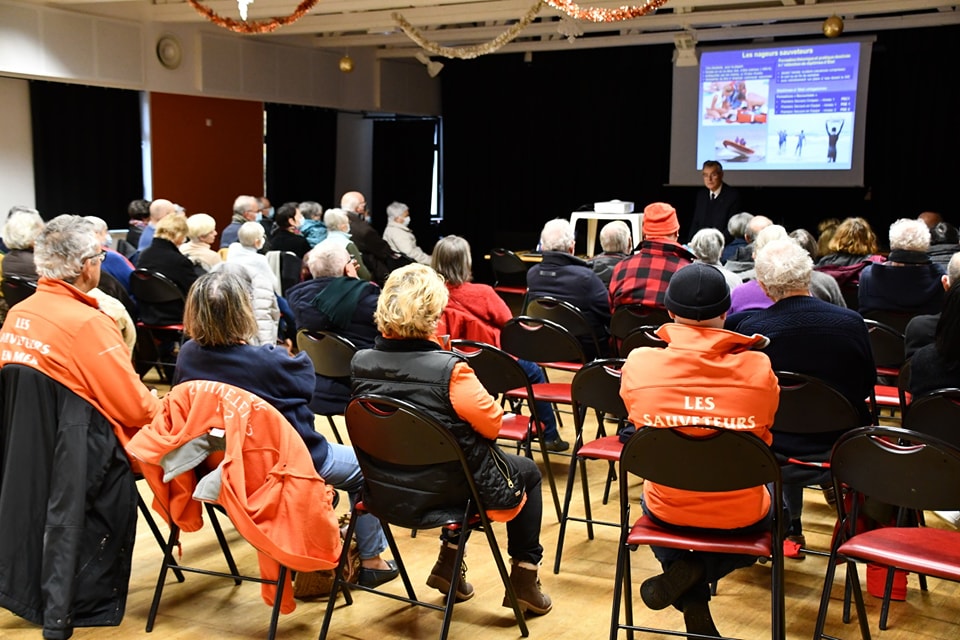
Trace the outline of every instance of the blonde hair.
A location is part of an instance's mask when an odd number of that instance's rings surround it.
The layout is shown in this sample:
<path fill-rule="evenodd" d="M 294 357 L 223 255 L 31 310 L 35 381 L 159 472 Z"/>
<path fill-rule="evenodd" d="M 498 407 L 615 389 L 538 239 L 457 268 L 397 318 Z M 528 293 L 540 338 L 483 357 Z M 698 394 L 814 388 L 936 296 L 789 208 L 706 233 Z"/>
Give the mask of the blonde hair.
<path fill-rule="evenodd" d="M 196 240 L 214 231 L 216 227 L 215 219 L 211 216 L 205 213 L 197 213 L 187 217 L 187 226 L 188 228 L 187 237 L 192 240 Z"/>
<path fill-rule="evenodd" d="M 441 315 L 447 304 L 449 295 L 442 276 L 426 265 L 414 263 L 394 270 L 387 279 L 379 297 L 374 318 L 379 330 L 384 337 L 408 339 L 425 339 L 434 335 Z"/>
<path fill-rule="evenodd" d="M 181 242 L 187 236 L 188 230 L 187 217 L 181 213 L 173 213 L 165 216 L 157 223 L 155 237 L 165 239 L 175 243 Z"/>
<path fill-rule="evenodd" d="M 865 256 L 876 254 L 879 250 L 877 237 L 868 222 L 863 217 L 852 217 L 846 219 L 837 226 L 828 244 L 829 253 L 845 253 L 857 256 Z"/>

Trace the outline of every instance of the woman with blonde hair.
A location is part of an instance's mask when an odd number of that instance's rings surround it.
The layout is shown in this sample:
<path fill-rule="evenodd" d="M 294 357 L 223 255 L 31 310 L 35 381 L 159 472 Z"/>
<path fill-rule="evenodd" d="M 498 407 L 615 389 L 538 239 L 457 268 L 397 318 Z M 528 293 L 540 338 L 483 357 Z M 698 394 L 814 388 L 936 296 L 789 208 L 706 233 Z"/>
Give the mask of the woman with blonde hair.
<path fill-rule="evenodd" d="M 508 550 L 513 562 L 510 578 L 522 610 L 544 615 L 552 609 L 551 599 L 541 589 L 537 572 L 544 552 L 539 540 L 542 515 L 541 473 L 533 460 L 501 452 L 495 443 L 503 414 L 502 408 L 486 391 L 471 368 L 460 356 L 442 349 L 436 335 L 438 323 L 450 296 L 441 276 L 425 265 L 411 264 L 393 271 L 387 279 L 378 301 L 375 317 L 381 336 L 376 339 L 374 348 L 359 351 L 353 359 L 353 395 L 380 394 L 410 403 L 447 426 L 463 448 L 491 520 L 507 522 Z M 443 528 L 439 557 L 427 581 L 428 585 L 446 594 L 451 586 L 449 576 L 454 575 L 459 535 Z M 434 502 L 434 483 L 424 478 L 421 470 L 409 470 L 409 483 L 423 490 L 425 505 L 409 505 L 414 511 Z M 474 589 L 466 580 L 466 567 L 461 564 L 456 593 L 458 601 L 473 598 Z M 505 462 L 522 478 L 524 492 L 516 491 L 496 466 Z M 511 606 L 509 599 L 504 597 L 503 606 Z"/>
<path fill-rule="evenodd" d="M 180 246 L 181 253 L 205 271 L 209 271 L 215 266 L 223 262 L 218 252 L 212 250 L 211 246 L 217 236 L 216 223 L 213 217 L 205 213 L 198 213 L 187 217 L 187 242 Z"/>

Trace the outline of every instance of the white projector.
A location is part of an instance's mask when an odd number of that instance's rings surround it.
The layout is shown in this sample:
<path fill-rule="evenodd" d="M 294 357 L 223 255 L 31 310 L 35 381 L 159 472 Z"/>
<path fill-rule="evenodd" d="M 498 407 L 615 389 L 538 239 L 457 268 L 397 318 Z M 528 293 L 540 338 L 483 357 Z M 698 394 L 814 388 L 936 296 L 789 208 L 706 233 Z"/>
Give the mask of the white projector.
<path fill-rule="evenodd" d="M 605 202 L 594 202 L 594 209 L 596 213 L 616 214 L 631 213 L 634 211 L 634 204 L 635 203 L 617 200 L 613 200 Z"/>

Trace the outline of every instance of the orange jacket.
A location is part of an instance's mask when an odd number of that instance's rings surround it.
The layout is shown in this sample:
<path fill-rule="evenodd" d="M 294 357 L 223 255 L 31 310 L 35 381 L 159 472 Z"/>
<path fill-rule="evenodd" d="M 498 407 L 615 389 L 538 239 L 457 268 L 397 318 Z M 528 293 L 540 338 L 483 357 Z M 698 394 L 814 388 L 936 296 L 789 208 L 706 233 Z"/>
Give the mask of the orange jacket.
<path fill-rule="evenodd" d="M 10 309 L 0 332 L 0 364 L 17 363 L 30 366 L 46 374 L 89 402 L 113 424 L 115 432 L 122 445 L 126 443 L 136 430 L 153 419 L 160 407 L 160 402 L 141 381 L 132 366 L 130 354 L 114 321 L 99 309 L 95 299 L 62 280 L 40 277 L 37 292 Z"/>
<path fill-rule="evenodd" d="M 335 568 L 342 548 L 337 520 L 332 505 L 333 491 L 316 472 L 309 452 L 300 436 L 275 408 L 243 389 L 212 381 L 189 381 L 176 386 L 164 397 L 162 412 L 127 444 L 127 454 L 141 462 L 143 473 L 155 494 L 154 508 L 168 521 L 173 521 L 185 531 L 195 531 L 202 526 L 202 505 L 192 498 L 198 480 L 193 470 L 211 451 L 225 449 L 220 467 L 221 487 L 216 502 L 223 506 L 240 534 L 260 552 L 260 567 L 263 577 L 276 580 L 280 564 L 298 572 Z M 295 609 L 288 573 L 281 610 L 287 614 Z M 275 587 L 263 584 L 262 597 L 269 605 L 274 603 Z"/>
<path fill-rule="evenodd" d="M 770 445 L 772 438 L 769 429 L 773 422 L 779 400 L 779 387 L 768 357 L 750 348 L 765 339 L 760 336 L 748 337 L 721 329 L 665 324 L 655 333 L 669 344 L 664 348 L 639 348 L 632 351 L 623 367 L 620 394 L 635 425 L 665 428 L 704 425 L 751 432 Z M 660 519 L 675 525 L 706 528 L 733 529 L 756 523 L 768 513 L 770 502 L 768 491 L 763 487 L 720 493 L 683 491 L 645 481 L 643 498 L 649 510 Z M 683 430 L 694 435 L 702 430 L 691 428 Z"/>

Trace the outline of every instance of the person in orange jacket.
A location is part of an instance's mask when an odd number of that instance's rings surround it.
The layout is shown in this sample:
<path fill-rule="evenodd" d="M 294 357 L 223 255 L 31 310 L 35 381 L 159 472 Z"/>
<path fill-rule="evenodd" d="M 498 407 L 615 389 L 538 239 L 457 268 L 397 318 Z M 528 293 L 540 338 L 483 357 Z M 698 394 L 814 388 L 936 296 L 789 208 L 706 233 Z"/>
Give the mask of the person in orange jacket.
<path fill-rule="evenodd" d="M 642 347 L 632 351 L 622 369 L 621 394 L 633 425 L 664 428 L 692 425 L 747 431 L 770 445 L 772 438 L 770 431 L 779 401 L 779 384 L 766 355 L 752 349 L 765 346 L 767 339 L 759 335 L 745 336 L 722 329 L 730 301 L 729 289 L 721 272 L 708 264 L 694 263 L 678 270 L 670 280 L 664 302 L 674 323 L 661 326 L 655 333 L 668 344 L 665 348 Z M 687 632 L 719 637 L 709 610 L 710 584 L 738 568 L 752 565 L 757 559 L 753 556 L 696 552 L 653 546 L 652 550 L 665 572 L 642 582 L 640 596 L 649 608 L 659 610 L 672 605 L 683 612 Z M 678 490 L 648 481 L 644 483 L 643 511 L 660 526 L 744 532 L 769 528 L 771 499 L 766 487 L 707 493 Z M 694 436 L 705 431 L 692 426 L 682 429 Z"/>

